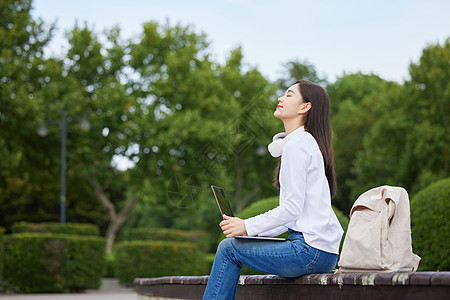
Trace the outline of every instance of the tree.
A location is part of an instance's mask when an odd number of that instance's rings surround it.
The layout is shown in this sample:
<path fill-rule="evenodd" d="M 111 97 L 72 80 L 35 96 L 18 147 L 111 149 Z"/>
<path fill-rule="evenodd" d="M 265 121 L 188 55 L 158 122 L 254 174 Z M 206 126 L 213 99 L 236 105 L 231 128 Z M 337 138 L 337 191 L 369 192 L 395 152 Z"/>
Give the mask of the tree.
<path fill-rule="evenodd" d="M 244 189 L 253 190 L 252 179 L 262 168 L 255 165 L 253 172 L 243 172 L 244 162 L 231 159 L 237 150 L 248 150 L 253 158 L 266 133 L 261 126 L 262 115 L 257 116 L 253 124 L 242 128 L 242 122 L 234 123 L 245 114 L 262 111 L 267 115 L 266 105 L 271 103 L 266 81 L 255 68 L 242 75 L 240 50 L 231 55 L 228 65 L 222 67 L 210 61 L 205 36 L 194 33 L 189 27 L 162 25 L 152 22 L 144 25 L 142 36 L 136 41 L 121 41 L 119 28 L 114 28 L 104 34 L 105 42 L 100 44 L 98 35 L 87 28 L 76 25 L 67 35 L 69 48 L 63 59 L 56 58 L 42 59 L 44 40 L 29 38 L 42 44 L 38 54 L 30 57 L 31 65 L 23 60 L 14 62 L 23 69 L 23 81 L 12 80 L 13 76 L 19 76 L 13 62 L 11 68 L 11 78 L 5 75 L 2 79 L 2 119 L 4 151 L 10 165 L 5 165 L 2 187 L 2 212 L 13 212 L 6 225 L 16 220 L 45 221 L 58 219 L 58 199 L 59 147 L 60 137 L 58 127 L 47 122 L 59 122 L 62 111 L 67 113 L 70 122 L 77 122 L 81 118 L 88 118 L 91 130 L 84 132 L 76 126 L 69 126 L 67 150 L 67 203 L 68 219 L 73 222 L 80 220 L 95 222 L 106 228 L 109 252 L 116 234 L 138 201 L 153 204 L 166 200 L 183 209 L 185 196 L 196 192 L 206 182 L 216 179 L 227 184 L 230 170 L 239 169 L 238 194 L 247 202 L 255 193 L 245 197 Z M 240 108 L 246 100 L 240 95 L 257 99 L 262 106 L 250 112 Z M 48 125 L 49 135 L 43 139 L 34 132 L 43 124 Z M 130 163 L 129 170 L 121 171 L 115 163 L 118 157 Z M 28 97 L 34 101 L 16 102 L 12 90 L 21 91 L 21 99 Z M 45 197 L 49 204 L 32 215 L 30 213 Z M 247 146 L 243 148 L 244 135 L 239 128 L 253 134 Z M 27 77 L 26 68 L 34 70 L 36 78 Z M 108 215 L 100 214 L 100 205 L 107 209 Z M 220 150 L 215 157 L 208 145 Z M 32 22 L 26 10 L 25 23 Z M 8 57 L 4 50 L 14 45 L 5 45 L 2 57 Z M 188 178 L 191 185 L 177 183 L 185 183 Z"/>
<path fill-rule="evenodd" d="M 41 183 L 53 178 L 53 174 L 57 172 L 52 163 L 52 158 L 36 150 L 41 142 L 35 131 L 40 124 L 40 112 L 45 109 L 43 105 L 46 95 L 51 89 L 48 83 L 53 68 L 57 67 L 51 60 L 48 64 L 43 57 L 44 48 L 51 38 L 53 30 L 53 25 L 47 26 L 40 20 L 36 21 L 30 17 L 31 1 L 27 0 L 14 1 L 9 0 L 0 2 L 0 67 L 1 71 L 0 86 L 0 150 L 3 158 L 0 163 L 0 215 L 1 225 L 7 226 L 26 217 L 30 207 L 34 213 L 30 218 L 34 220 L 57 217 L 57 207 L 52 203 L 57 189 Z"/>
<path fill-rule="evenodd" d="M 166 78 L 169 90 L 158 88 L 154 104 L 161 106 L 170 111 L 159 123 L 159 131 L 162 135 L 160 139 L 168 143 L 162 152 L 172 153 L 172 169 L 177 171 L 172 173 L 173 179 L 169 180 L 168 187 L 172 192 L 182 188 L 182 183 L 189 180 L 191 186 L 195 186 L 202 190 L 206 189 L 210 195 L 209 187 L 205 186 L 205 182 L 221 182 L 230 192 L 234 192 L 237 210 L 241 209 L 252 197 L 257 197 L 261 192 L 259 184 L 247 178 L 262 171 L 262 165 L 242 161 L 249 157 L 257 157 L 257 150 L 261 145 L 261 141 L 267 142 L 269 136 L 260 126 L 267 128 L 267 124 L 262 124 L 260 120 L 265 120 L 268 112 L 267 107 L 270 103 L 270 86 L 257 70 L 253 69 L 244 74 L 241 70 L 242 55 L 239 48 L 232 51 L 229 58 L 224 66 L 213 64 L 207 60 L 184 63 L 183 66 L 196 66 L 193 73 L 180 79 L 180 74 L 184 74 L 182 68 L 175 69 L 174 62 L 161 60 L 162 67 L 142 66 L 136 65 L 135 68 L 141 73 L 143 82 L 149 82 L 147 71 L 150 67 L 154 70 L 162 68 L 167 73 L 160 76 Z M 133 53 L 141 58 L 136 59 L 136 63 L 147 62 L 136 48 Z M 244 170 L 252 165 L 253 171 Z M 148 45 L 140 49 L 149 49 Z M 155 80 L 155 85 L 162 84 Z M 178 203 L 182 206 L 191 204 Z M 165 168 L 165 179 L 168 172 Z M 161 163 L 166 166 L 166 160 Z M 248 109 L 253 105 L 252 111 Z M 158 143 L 158 148 L 163 147 Z"/>
<path fill-rule="evenodd" d="M 130 108 L 134 101 L 126 87 L 121 81 L 125 75 L 123 71 L 125 50 L 119 39 L 120 32 L 118 28 L 114 28 L 106 33 L 107 46 L 102 45 L 98 40 L 98 36 L 86 27 L 82 28 L 77 26 L 68 34 L 68 38 L 70 46 L 64 62 L 63 74 L 65 83 L 60 90 L 60 96 L 63 108 L 73 115 L 86 115 L 92 124 L 89 132 L 71 137 L 72 145 L 70 158 L 78 178 L 88 182 L 91 187 L 91 192 L 108 214 L 109 223 L 106 230 L 107 252 L 111 252 L 113 243 L 118 230 L 128 216 L 138 200 L 137 196 L 128 190 L 129 175 L 119 170 L 112 165 L 114 155 L 122 155 L 129 150 L 136 138 L 136 121 Z"/>
<path fill-rule="evenodd" d="M 162 38 L 157 35 L 159 29 L 155 23 L 148 23 L 146 33 L 139 45 L 133 46 L 131 64 L 140 75 L 140 90 L 154 90 L 152 107 L 166 112 L 158 123 L 159 141 L 164 141 L 166 145 L 157 144 L 160 153 L 172 153 L 167 162 L 162 160 L 161 174 L 170 174 L 165 166 L 170 166 L 177 172 L 172 172 L 173 180 L 169 180 L 169 188 L 175 190 L 181 187 L 175 178 L 180 182 L 190 181 L 192 186 L 202 187 L 204 183 L 220 178 L 225 186 L 231 177 L 229 171 L 249 165 L 236 162 L 236 158 L 241 156 L 242 152 L 251 148 L 252 156 L 256 156 L 256 151 L 259 145 L 255 140 L 255 134 L 242 129 L 242 119 L 246 113 L 245 109 L 251 104 L 259 104 L 258 112 L 262 112 L 252 124 L 257 127 L 258 122 L 267 115 L 267 106 L 270 102 L 270 94 L 267 89 L 268 83 L 257 70 L 253 69 L 242 75 L 241 66 L 242 55 L 239 48 L 233 51 L 224 67 L 209 62 L 206 47 L 197 52 L 190 49 L 196 45 L 202 45 L 207 42 L 184 41 L 177 36 L 178 43 L 184 47 L 176 57 L 173 52 L 165 58 L 164 54 L 169 51 L 170 39 L 183 31 L 178 27 L 173 28 Z M 147 49 L 151 49 L 155 45 L 161 45 L 162 49 L 156 53 L 146 53 Z M 239 184 L 230 189 L 242 193 L 242 183 L 244 179 L 238 180 Z M 237 194 L 236 201 L 240 203 L 241 196 Z M 243 171 L 238 171 L 238 177 L 243 175 Z M 258 142 L 264 138 L 259 135 Z M 257 133 L 262 133 L 259 127 Z M 194 55 L 188 56 L 191 51 Z M 172 47 L 177 49 L 177 44 Z"/>
<path fill-rule="evenodd" d="M 284 69 L 283 73 L 287 73 L 275 82 L 281 90 L 283 92 L 297 80 L 308 80 L 317 84 L 324 86 L 327 84 L 326 78 L 319 75 L 316 70 L 315 66 L 306 60 L 302 61 L 294 60 L 288 62 L 284 64 Z"/>
<path fill-rule="evenodd" d="M 372 112 L 372 107 L 386 95 L 390 94 L 392 90 L 396 88 L 396 84 L 387 82 L 374 74 L 368 75 L 360 73 L 353 74 L 345 74 L 337 79 L 335 82 L 326 87 L 330 97 L 332 114 L 333 140 L 334 152 L 338 185 L 338 191 L 336 196 L 333 200 L 334 204 L 343 212 L 348 213 L 353 203 L 356 199 L 352 197 L 352 187 L 350 184 L 354 179 L 353 166 L 356 156 L 363 148 L 363 138 L 369 131 L 373 123 L 377 120 L 378 116 Z"/>
<path fill-rule="evenodd" d="M 263 172 L 271 174 L 272 168 L 270 160 L 253 164 L 249 160 L 258 158 L 257 151 L 262 142 L 266 143 L 270 134 L 266 131 L 267 125 L 262 123 L 268 114 L 267 105 L 270 105 L 270 117 L 272 112 L 270 85 L 255 68 L 242 73 L 242 55 L 240 49 L 233 50 L 224 67 L 210 61 L 205 36 L 194 36 L 188 27 L 161 25 L 152 22 L 144 25 L 144 33 L 140 41 L 130 46 L 131 52 L 130 65 L 139 76 L 129 85 L 134 87 L 134 95 L 141 98 L 148 103 L 147 109 L 154 112 L 157 120 L 149 131 L 144 133 L 140 143 L 147 146 L 149 151 L 139 154 L 139 159 L 131 173 L 141 173 L 140 177 L 147 182 L 152 177 L 153 196 L 160 201 L 166 200 L 166 205 L 172 206 L 171 215 L 180 217 L 169 221 L 170 225 L 184 228 L 197 225 L 206 228 L 218 220 L 209 213 L 200 216 L 199 211 L 216 211 L 208 184 L 219 183 L 227 188 L 229 194 L 234 194 L 237 212 L 248 202 L 259 197 L 270 187 L 270 174 L 266 183 L 261 185 L 252 178 Z M 145 216 L 137 216 L 144 211 L 139 211 L 133 216 L 134 222 L 142 223 Z M 140 207 L 144 208 L 147 213 L 158 204 L 150 205 L 140 203 Z"/>
<path fill-rule="evenodd" d="M 267 81 L 256 68 L 251 68 L 246 72 L 241 71 L 244 67 L 242 54 L 240 47 L 230 51 L 230 56 L 221 70 L 220 79 L 226 90 L 232 93 L 229 97 L 238 103 L 237 109 L 234 113 L 234 117 L 228 120 L 227 134 L 230 139 L 228 142 L 233 151 L 228 157 L 228 165 L 226 173 L 231 186 L 230 190 L 234 192 L 235 213 L 238 213 L 252 201 L 272 195 L 277 191 L 272 187 L 273 170 L 277 162 L 269 156 L 266 150 L 267 144 L 271 141 L 272 135 L 281 130 L 282 126 L 281 122 L 273 117 L 276 100 L 275 93 L 277 87 Z"/>
<path fill-rule="evenodd" d="M 97 198 L 108 211 L 110 222 L 106 231 L 107 243 L 107 253 L 111 251 L 113 242 L 118 231 L 125 221 L 138 201 L 156 202 L 168 194 L 166 183 L 171 183 L 184 165 L 193 165 L 183 160 L 184 153 L 191 150 L 189 135 L 195 128 L 199 128 L 200 120 L 190 126 L 185 126 L 196 119 L 196 115 L 191 113 L 181 114 L 174 113 L 192 105 L 189 100 L 205 90 L 200 88 L 196 94 L 193 88 L 197 82 L 211 75 L 210 63 L 198 53 L 207 47 L 203 39 L 188 28 L 167 25 L 163 26 L 151 22 L 144 25 L 142 36 L 138 42 L 120 43 L 118 29 L 113 29 L 107 36 L 110 47 L 101 46 L 96 35 L 86 28 L 75 27 L 69 35 L 70 47 L 66 61 L 67 79 L 72 89 L 71 93 L 66 93 L 69 101 L 74 109 L 78 107 L 91 115 L 90 119 L 95 120 L 88 135 L 73 139 L 78 149 L 74 154 L 79 163 L 78 172 L 88 180 Z M 128 170 L 121 171 L 111 164 L 118 156 L 132 164 Z"/>
<path fill-rule="evenodd" d="M 448 177 L 449 167 L 450 134 L 448 121 L 450 109 L 450 74 L 449 70 L 450 52 L 450 38 L 441 44 L 430 45 L 424 49 L 421 57 L 419 63 L 412 63 L 409 68 L 411 79 L 405 83 L 408 93 L 412 96 L 411 105 L 418 108 L 413 110 L 410 116 L 417 124 L 414 131 L 410 137 L 411 148 L 415 157 L 415 165 L 418 171 L 417 184 L 416 191 L 440 179 Z"/>
<path fill-rule="evenodd" d="M 385 95 L 380 101 L 375 101 L 372 113 L 378 117 L 364 140 L 363 150 L 359 152 L 355 161 L 355 172 L 356 178 L 353 184 L 355 194 L 367 188 L 384 184 L 401 185 L 412 194 L 434 181 L 448 176 L 448 155 L 449 143 L 447 119 L 450 101 L 448 63 L 450 55 L 450 46 L 448 40 L 442 45 L 438 44 L 430 46 L 424 49 L 419 64 L 412 63 L 410 67 L 411 78 L 402 88 Z"/>

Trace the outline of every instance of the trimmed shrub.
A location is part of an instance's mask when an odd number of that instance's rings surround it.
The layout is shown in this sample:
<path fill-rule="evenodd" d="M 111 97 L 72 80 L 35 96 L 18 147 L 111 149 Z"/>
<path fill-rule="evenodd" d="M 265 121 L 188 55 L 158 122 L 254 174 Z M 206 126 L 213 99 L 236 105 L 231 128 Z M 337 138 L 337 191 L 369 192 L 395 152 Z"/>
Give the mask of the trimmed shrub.
<path fill-rule="evenodd" d="M 205 256 L 206 266 L 206 274 L 209 274 L 212 268 L 213 262 L 214 264 L 215 254 L 211 253 L 207 253 Z"/>
<path fill-rule="evenodd" d="M 161 228 L 156 229 L 152 228 L 137 228 L 135 229 L 130 229 L 125 232 L 124 237 L 124 241 L 146 241 L 150 240 L 155 241 L 167 241 L 188 242 L 187 238 L 184 236 L 184 232 L 180 230 Z"/>
<path fill-rule="evenodd" d="M 44 233 L 18 233 L 4 236 L 5 244 L 4 276 L 9 288 L 15 289 L 19 292 L 32 293 L 77 291 L 87 289 L 96 289 L 100 287 L 105 261 L 105 239 L 98 237 Z"/>
<path fill-rule="evenodd" d="M 184 234 L 188 241 L 197 245 L 201 251 L 206 251 L 209 247 L 208 237 L 206 232 L 204 231 L 184 231 Z"/>
<path fill-rule="evenodd" d="M 68 234 L 90 236 L 99 236 L 100 232 L 98 226 L 94 224 L 78 223 L 67 223 L 63 224 L 55 222 L 34 223 L 26 222 L 17 222 L 12 225 L 12 233 L 37 232 L 42 232 L 62 234 Z"/>
<path fill-rule="evenodd" d="M 5 229 L 2 227 L 0 227 L 0 282 L 3 278 L 3 274 L 4 262 L 4 245 L 3 236 L 5 232 Z"/>
<path fill-rule="evenodd" d="M 115 260 L 114 253 L 109 253 L 111 254 L 106 254 L 105 259 L 105 267 L 103 275 L 103 277 L 115 277 L 114 272 L 114 262 Z"/>
<path fill-rule="evenodd" d="M 450 178 L 446 178 L 431 185 L 417 193 L 411 200 L 411 220 L 413 247 L 414 252 L 421 256 L 421 261 L 419 267 L 419 271 L 446 271 L 450 270 L 450 249 L 449 245 L 450 235 Z"/>
<path fill-rule="evenodd" d="M 195 244 L 187 242 L 149 241 L 126 241 L 116 245 L 114 253 L 115 256 L 114 265 L 115 274 L 121 283 L 128 286 L 133 286 L 133 278 L 187 275 L 200 275 L 208 272 L 205 257 Z"/>
<path fill-rule="evenodd" d="M 279 202 L 279 198 L 278 196 L 274 196 L 272 197 L 266 198 L 255 202 L 241 211 L 238 216 L 243 219 L 246 219 L 257 215 L 268 211 L 278 206 Z"/>
<path fill-rule="evenodd" d="M 163 228 L 139 228 L 135 229 L 130 229 L 125 232 L 123 240 L 126 241 L 142 240 L 165 241 L 186 242 L 190 242 L 198 245 L 200 249 L 207 249 L 207 245 L 206 234 L 204 231 L 186 231 L 173 229 Z"/>

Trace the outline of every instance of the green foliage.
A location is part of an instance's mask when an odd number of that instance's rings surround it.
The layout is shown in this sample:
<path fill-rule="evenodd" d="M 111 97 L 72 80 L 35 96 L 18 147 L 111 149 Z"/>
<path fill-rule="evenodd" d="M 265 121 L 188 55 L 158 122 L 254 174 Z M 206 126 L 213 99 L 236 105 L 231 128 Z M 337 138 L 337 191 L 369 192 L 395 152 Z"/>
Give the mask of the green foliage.
<path fill-rule="evenodd" d="M 4 233 L 5 231 L 3 227 L 0 227 L 0 281 L 4 280 L 3 279 L 4 259 Z"/>
<path fill-rule="evenodd" d="M 315 70 L 314 65 L 304 60 L 287 62 L 279 79 L 272 84 L 254 67 L 248 65 L 240 47 L 231 50 L 224 64 L 215 63 L 205 34 L 193 31 L 193 27 L 149 22 L 143 25 L 141 34 L 129 40 L 122 40 L 119 28 L 111 28 L 100 34 L 87 26 L 75 25 L 66 36 L 69 47 L 60 57 L 50 57 L 45 51 L 55 28 L 31 17 L 31 0 L 5 0 L 0 3 L 0 67 L 1 71 L 0 154 L 4 159 L 0 161 L 0 225 L 9 229 L 17 221 L 40 222 L 58 221 L 59 217 L 59 191 L 61 110 L 65 110 L 69 117 L 67 155 L 67 220 L 80 223 L 96 223 L 111 243 L 116 231 L 131 213 L 131 219 L 124 225 L 128 228 L 145 227 L 195 228 L 206 231 L 209 251 L 214 248 L 220 232 L 217 210 L 210 194 L 209 185 L 215 183 L 225 187 L 236 214 L 255 201 L 275 194 L 270 182 L 277 161 L 262 153 L 273 134 L 283 130 L 281 122 L 273 117 L 277 94 L 298 79 L 307 79 L 325 85 L 327 80 Z M 448 38 L 444 43 L 430 45 L 424 49 L 420 60 L 411 64 L 409 70 L 411 78 L 403 84 L 388 82 L 373 74 L 345 74 L 326 87 L 331 99 L 333 137 L 338 185 L 338 193 L 332 203 L 346 214 L 356 197 L 369 188 L 383 184 L 400 185 L 413 194 L 431 183 L 448 176 L 450 135 L 448 125 L 450 103 L 448 66 L 450 43 Z M 115 162 L 118 157 L 127 160 L 132 167 L 126 171 L 119 170 Z M 49 134 L 45 137 L 38 136 L 35 130 L 43 125 L 47 127 Z M 90 122 L 90 130 L 84 131 L 77 125 L 85 118 Z M 137 209 L 128 208 L 133 199 L 138 199 Z"/>
<path fill-rule="evenodd" d="M 4 276 L 10 288 L 25 293 L 54 292 L 78 291 L 86 289 L 96 289 L 100 287 L 105 261 L 105 240 L 98 237 L 45 233 L 19 233 L 5 236 L 5 263 Z"/>
<path fill-rule="evenodd" d="M 170 201 L 163 203 L 139 202 L 130 217 L 125 224 L 116 240 L 123 240 L 127 231 L 134 228 L 168 228 L 180 230 L 189 230 L 187 231 L 198 230 L 207 234 L 202 241 L 205 244 L 200 246 L 201 250 L 207 252 L 215 252 L 217 245 L 217 241 L 221 233 L 220 227 L 218 225 L 222 218 L 221 217 L 214 199 L 210 191 L 210 186 L 206 186 L 192 204 L 183 207 L 177 206 L 175 202 Z"/>
<path fill-rule="evenodd" d="M 333 202 L 336 207 L 347 214 L 349 211 L 354 201 L 351 183 L 355 178 L 353 166 L 356 156 L 363 148 L 363 138 L 368 132 L 372 125 L 377 119 L 377 115 L 372 113 L 372 107 L 376 101 L 380 101 L 374 96 L 389 88 L 390 83 L 387 82 L 375 75 L 367 75 L 359 73 L 353 74 L 345 74 L 337 79 L 335 82 L 327 86 L 327 90 L 329 94 L 331 103 L 331 111 L 333 130 L 333 139 L 334 153 L 338 190 Z"/>
<path fill-rule="evenodd" d="M 417 108 L 409 110 L 410 118 L 416 122 L 414 131 L 408 139 L 408 148 L 412 155 L 412 161 L 409 163 L 414 164 L 413 172 L 418 176 L 412 180 L 414 188 L 414 192 L 440 179 L 447 178 L 450 161 L 449 155 L 450 141 L 449 114 L 450 116 L 450 75 L 448 62 L 450 61 L 450 38 L 447 38 L 444 43 L 431 44 L 423 50 L 419 63 L 412 63 L 409 68 L 412 79 L 405 84 L 408 92 L 412 97 L 410 104 Z"/>
<path fill-rule="evenodd" d="M 134 229 L 130 229 L 126 231 L 123 238 L 125 241 L 142 240 L 150 240 L 171 241 L 186 242 L 187 240 L 184 235 L 183 231 L 179 230 L 168 229 L 162 228 L 155 229 L 151 228 L 136 228 Z"/>
<path fill-rule="evenodd" d="M 332 205 L 333 210 L 336 215 L 337 219 L 338 217 L 339 222 L 342 227 L 344 231 L 343 237 L 345 234 L 347 230 L 349 222 L 349 217 L 348 217 L 342 212 L 333 206 Z M 342 237 L 342 239 L 341 242 L 341 247 L 343 242 L 343 238 Z"/>
<path fill-rule="evenodd" d="M 317 73 L 315 66 L 306 60 L 302 61 L 290 61 L 284 64 L 284 76 L 277 80 L 277 84 L 282 93 L 286 91 L 288 87 L 298 80 L 308 80 L 317 84 L 326 85 L 327 80 Z"/>
<path fill-rule="evenodd" d="M 126 277 L 135 272 L 129 268 L 125 271 L 113 268 L 122 268 L 125 263 L 123 260 L 127 256 L 121 256 L 117 254 L 121 251 L 125 251 L 130 255 L 141 255 L 131 251 L 143 251 L 140 245 L 130 249 L 128 248 L 129 242 L 139 241 L 172 242 L 172 244 L 161 244 L 171 249 L 175 247 L 173 251 L 177 252 L 179 246 L 186 246 L 187 252 L 194 256 L 186 261 L 188 266 L 182 268 L 184 275 L 189 274 L 196 274 L 207 273 L 210 265 L 204 253 L 208 250 L 208 242 L 206 232 L 202 231 L 187 231 L 163 228 L 138 228 L 126 230 L 123 235 L 123 240 L 127 242 L 121 244 L 110 258 L 112 269 L 114 269 L 117 276 L 121 276 L 123 282 L 127 284 L 131 284 L 130 278 Z M 152 261 L 145 261 L 149 264 L 155 261 L 164 261 L 164 259 L 157 257 L 163 252 L 160 247 L 162 245 L 157 243 L 155 244 L 145 244 L 145 247 L 156 247 L 151 253 L 155 256 Z M 172 250 L 169 249 L 168 256 L 173 255 Z M 157 267 L 157 268 L 166 269 L 166 266 Z M 138 271 L 143 273 L 141 266 Z M 169 267 L 170 271 L 174 267 Z M 116 259 L 122 260 L 117 262 Z M 195 248 L 191 247 L 195 244 Z M 167 273 L 166 275 L 172 275 Z"/>
<path fill-rule="evenodd" d="M 38 223 L 22 222 L 17 222 L 12 225 L 11 229 L 13 233 L 36 232 L 56 233 L 61 234 L 87 235 L 90 236 L 99 236 L 100 234 L 98 226 L 94 224 L 68 223 L 63 224 L 59 223 L 49 222 Z"/>
<path fill-rule="evenodd" d="M 336 79 L 336 81 L 328 85 L 327 86 L 327 91 L 330 97 L 331 103 L 331 114 L 333 115 L 343 110 L 345 111 L 347 107 L 341 105 L 345 102 L 350 102 L 357 105 L 367 102 L 371 102 L 370 96 L 378 93 L 383 90 L 383 86 L 386 81 L 375 74 L 364 74 L 359 72 L 355 73 L 344 74 Z M 350 111 L 346 111 L 347 117 L 357 117 Z"/>
<path fill-rule="evenodd" d="M 450 239 L 450 221 L 449 217 L 450 213 L 450 177 L 439 181 L 422 190 L 411 199 L 411 219 L 413 246 L 414 252 L 421 256 L 421 261 L 419 267 L 420 271 L 450 271 L 450 249 L 447 244 Z"/>
<path fill-rule="evenodd" d="M 25 220 L 33 222 L 59 220 L 59 202 L 54 200 L 59 196 L 60 146 L 60 135 L 58 122 L 61 118 L 61 111 L 68 97 L 72 97 L 70 103 L 82 101 L 78 96 L 79 86 L 67 78 L 67 73 L 63 72 L 63 59 L 47 58 L 43 50 L 52 37 L 53 26 L 48 26 L 41 21 L 34 21 L 30 15 L 31 0 L 8 0 L 0 2 L 0 69 L 2 70 L 0 96 L 1 107 L 0 118 L 0 153 L 5 159 L 0 162 L 0 223 L 9 229 L 14 222 Z M 105 215 L 99 213 L 102 209 L 98 203 L 92 200 L 92 191 L 87 190 L 84 182 L 80 181 L 73 169 L 76 159 L 72 159 L 72 151 L 80 154 L 80 149 L 74 146 L 75 137 L 82 131 L 74 124 L 69 126 L 67 187 L 67 218 L 79 222 L 96 222 L 103 224 Z M 50 134 L 44 138 L 39 136 L 35 130 L 45 124 Z M 69 124 L 75 121 L 72 117 L 82 112 L 71 108 L 69 112 Z"/>
<path fill-rule="evenodd" d="M 0 215 L 1 225 L 8 227 L 15 221 L 27 219 L 32 211 L 33 218 L 57 218 L 57 207 L 53 208 L 49 203 L 53 202 L 57 194 L 58 186 L 50 186 L 45 182 L 53 182 L 58 171 L 51 163 L 54 157 L 48 152 L 36 151 L 39 140 L 36 130 L 40 125 L 41 120 L 39 115 L 46 105 L 45 97 L 50 87 L 45 78 L 51 75 L 50 69 L 54 67 L 53 62 L 49 60 L 48 66 L 44 57 L 44 49 L 52 35 L 53 27 L 45 26 L 42 21 L 35 21 L 30 17 L 31 0 L 6 0 L 0 2 L 0 64 L 1 76 L 0 101 L 1 105 L 0 120 L 0 155 L 5 158 L 0 163 Z"/>
<path fill-rule="evenodd" d="M 354 198 L 368 188 L 385 184 L 401 186 L 413 194 L 435 181 L 448 177 L 450 138 L 448 123 L 450 104 L 448 62 L 450 58 L 450 42 L 448 38 L 443 44 L 431 45 L 424 49 L 419 63 L 412 63 L 410 67 L 411 79 L 402 86 L 393 89 L 380 91 L 373 102 L 371 112 L 376 118 L 363 140 L 363 149 L 357 153 L 354 163 L 355 180 L 351 185 Z"/>
<path fill-rule="evenodd" d="M 137 240 L 144 241 L 142 240 L 164 241 L 185 242 L 189 242 L 197 244 L 200 249 L 206 249 L 207 245 L 205 243 L 206 233 L 202 231 L 186 231 L 173 229 L 163 228 L 137 228 L 133 229 L 130 229 L 125 232 L 123 239 L 125 241 L 133 241 Z"/>
<path fill-rule="evenodd" d="M 278 206 L 279 197 L 275 196 L 271 197 L 257 201 L 253 203 L 249 206 L 245 208 L 242 212 L 239 213 L 238 217 L 243 218 L 241 219 L 246 219 L 265 212 Z"/>
<path fill-rule="evenodd" d="M 105 256 L 105 269 L 103 275 L 103 277 L 114 277 L 114 264 L 115 258 L 114 253 L 107 253 Z"/>
<path fill-rule="evenodd" d="M 199 275 L 207 273 L 210 270 L 206 270 L 208 266 L 203 252 L 199 251 L 197 245 L 187 242 L 149 241 L 125 241 L 115 246 L 115 268 L 116 276 L 120 282 L 128 286 L 132 286 L 134 278 L 186 275 Z"/>
<path fill-rule="evenodd" d="M 214 262 L 215 257 L 215 253 L 208 253 L 205 255 L 206 269 L 204 269 L 208 272 L 207 273 L 212 269 L 212 266 Z"/>

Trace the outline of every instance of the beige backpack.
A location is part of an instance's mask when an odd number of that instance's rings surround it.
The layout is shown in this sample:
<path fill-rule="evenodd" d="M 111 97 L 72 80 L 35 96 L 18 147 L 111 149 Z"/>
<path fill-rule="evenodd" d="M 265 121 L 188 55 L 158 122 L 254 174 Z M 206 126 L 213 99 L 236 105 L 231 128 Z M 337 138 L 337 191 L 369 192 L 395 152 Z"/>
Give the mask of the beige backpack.
<path fill-rule="evenodd" d="M 338 264 L 340 272 L 371 272 L 416 271 L 421 258 L 412 252 L 409 199 L 406 190 L 400 187 L 382 186 L 370 190 L 362 194 L 355 202 L 350 212 L 350 220 Z"/>

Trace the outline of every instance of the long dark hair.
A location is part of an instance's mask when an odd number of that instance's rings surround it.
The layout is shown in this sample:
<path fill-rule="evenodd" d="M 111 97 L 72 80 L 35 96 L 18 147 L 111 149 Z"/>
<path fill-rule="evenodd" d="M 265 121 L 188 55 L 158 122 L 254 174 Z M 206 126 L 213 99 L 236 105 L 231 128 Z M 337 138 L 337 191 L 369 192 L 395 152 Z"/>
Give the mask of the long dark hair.
<path fill-rule="evenodd" d="M 304 101 L 311 103 L 311 107 L 306 117 L 305 126 L 305 130 L 311 134 L 315 138 L 323 157 L 325 169 L 325 174 L 327 178 L 332 198 L 336 195 L 337 187 L 332 140 L 332 132 L 330 118 L 330 102 L 329 97 L 325 89 L 318 85 L 306 80 L 298 80 L 293 84 L 299 84 L 300 93 Z M 275 171 L 274 183 L 273 185 L 278 188 L 280 187 L 279 182 L 280 161 Z"/>

